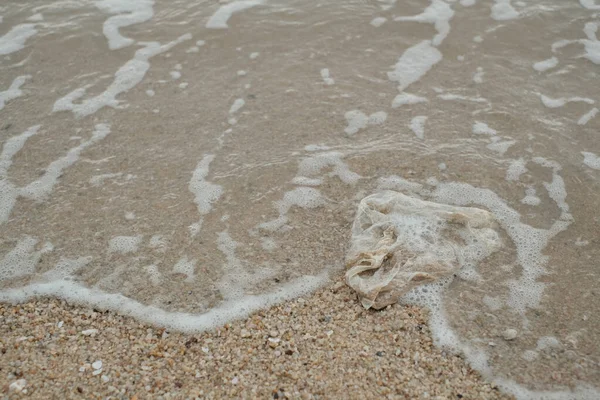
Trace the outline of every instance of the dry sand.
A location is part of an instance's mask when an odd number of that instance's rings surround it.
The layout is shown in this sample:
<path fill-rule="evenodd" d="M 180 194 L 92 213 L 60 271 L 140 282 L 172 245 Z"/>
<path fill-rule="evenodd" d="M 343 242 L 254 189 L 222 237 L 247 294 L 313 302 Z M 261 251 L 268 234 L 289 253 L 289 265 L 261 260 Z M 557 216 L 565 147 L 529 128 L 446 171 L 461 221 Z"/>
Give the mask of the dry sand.
<path fill-rule="evenodd" d="M 426 311 L 413 307 L 395 305 L 381 311 L 366 311 L 357 303 L 355 293 L 339 282 L 313 294 L 254 314 L 242 321 L 236 321 L 217 330 L 193 335 L 174 332 L 140 323 L 130 318 L 73 305 L 54 299 L 42 299 L 18 305 L 0 305 L 0 348 L 1 354 L 0 387 L 8 398 L 164 399 L 209 398 L 283 398 L 322 399 L 367 398 L 496 399 L 509 398 L 487 383 L 458 356 L 447 353 L 434 347 L 426 321 Z"/>

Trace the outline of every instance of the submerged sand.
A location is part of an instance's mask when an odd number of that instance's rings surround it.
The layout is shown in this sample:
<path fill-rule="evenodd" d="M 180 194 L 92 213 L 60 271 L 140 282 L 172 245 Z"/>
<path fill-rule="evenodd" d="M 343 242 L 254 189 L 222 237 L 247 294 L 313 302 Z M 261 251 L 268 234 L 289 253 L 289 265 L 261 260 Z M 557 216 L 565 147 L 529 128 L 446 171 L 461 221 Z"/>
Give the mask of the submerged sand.
<path fill-rule="evenodd" d="M 500 399 L 510 398 L 482 379 L 460 356 L 435 348 L 426 323 L 426 312 L 416 307 L 395 305 L 380 311 L 366 311 L 357 303 L 355 294 L 340 282 L 318 291 L 309 297 L 301 298 L 253 314 L 245 320 L 233 322 L 213 331 L 196 334 L 183 334 L 139 323 L 127 317 L 73 305 L 54 299 L 42 299 L 21 305 L 0 305 L 0 350 L 2 354 L 1 389 L 12 398 L 48 399 L 52 398 L 175 399 L 200 398 L 257 398 L 322 399 L 363 398 Z M 21 392 L 16 386 L 25 382 L 26 382 Z"/>

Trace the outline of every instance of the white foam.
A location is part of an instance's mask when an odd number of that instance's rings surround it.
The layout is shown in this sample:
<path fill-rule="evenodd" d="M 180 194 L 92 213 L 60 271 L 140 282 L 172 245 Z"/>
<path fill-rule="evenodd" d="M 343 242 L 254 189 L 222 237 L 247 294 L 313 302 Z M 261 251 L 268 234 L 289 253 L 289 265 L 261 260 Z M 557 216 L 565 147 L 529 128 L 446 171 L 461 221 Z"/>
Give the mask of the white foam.
<path fill-rule="evenodd" d="M 387 113 L 382 111 L 373 113 L 369 116 L 358 110 L 353 110 L 345 113 L 345 117 L 347 121 L 348 125 L 345 129 L 346 134 L 350 135 L 354 135 L 360 130 L 365 128 L 369 125 L 380 125 L 384 123 L 387 118 Z"/>
<path fill-rule="evenodd" d="M 150 239 L 148 243 L 148 247 L 149 247 L 155 251 L 159 252 L 163 253 L 162 252 L 166 251 L 167 246 L 167 242 L 163 236 L 159 234 L 154 234 Z"/>
<path fill-rule="evenodd" d="M 454 12 L 448 3 L 441 0 L 432 0 L 430 5 L 420 14 L 415 16 L 406 16 L 396 17 L 394 21 L 410 21 L 434 24 L 436 30 L 439 33 L 433 38 L 432 43 L 435 46 L 439 46 L 449 33 L 450 29 L 449 21 L 453 17 Z"/>
<path fill-rule="evenodd" d="M 203 40 L 199 40 L 195 42 L 196 46 L 200 47 L 204 46 L 206 42 Z"/>
<path fill-rule="evenodd" d="M 298 187 L 285 193 L 282 200 L 274 202 L 275 207 L 279 212 L 279 217 L 273 220 L 257 225 L 257 228 L 269 231 L 276 231 L 283 227 L 288 221 L 287 213 L 291 208 L 295 206 L 307 209 L 317 208 L 326 204 L 324 199 L 320 192 L 316 189 L 307 187 Z"/>
<path fill-rule="evenodd" d="M 182 75 L 180 71 L 170 71 L 169 73 L 171 78 L 174 80 L 180 79 Z"/>
<path fill-rule="evenodd" d="M 134 39 L 123 37 L 118 29 L 148 21 L 152 18 L 154 14 L 153 10 L 154 0 L 97 0 L 94 3 L 97 8 L 104 12 L 111 14 L 119 14 L 110 17 L 103 23 L 103 33 L 107 39 L 109 47 L 112 50 L 123 48 L 134 43 Z"/>
<path fill-rule="evenodd" d="M 332 85 L 335 83 L 334 79 L 331 78 L 330 75 L 329 69 L 325 68 L 321 69 L 320 73 L 323 80 L 326 85 Z"/>
<path fill-rule="evenodd" d="M 147 89 L 149 90 L 146 90 L 146 94 L 150 97 L 153 97 L 155 95 L 155 91 L 151 89 Z"/>
<path fill-rule="evenodd" d="M 595 0 L 579 0 L 580 3 L 582 7 L 583 7 L 590 10 L 600 10 L 600 5 L 595 4 Z"/>
<path fill-rule="evenodd" d="M 108 245 L 108 249 L 109 253 L 115 253 L 124 254 L 133 253 L 137 252 L 142 240 L 142 236 L 117 236 L 110 239 Z"/>
<path fill-rule="evenodd" d="M 559 98 L 551 98 L 547 96 L 540 94 L 540 98 L 542 102 L 546 107 L 551 108 L 557 108 L 565 106 L 569 102 L 583 102 L 589 104 L 594 104 L 595 102 L 593 99 L 580 97 L 573 97 L 567 98 L 563 97 Z"/>
<path fill-rule="evenodd" d="M 264 3 L 264 0 L 239 0 L 237 1 L 233 1 L 230 3 L 222 5 L 209 19 L 206 25 L 206 28 L 219 29 L 223 29 L 228 28 L 228 21 L 234 13 L 248 9 L 252 7 L 260 5 Z"/>
<path fill-rule="evenodd" d="M 7 174 L 12 162 L 13 156 L 21 150 L 27 140 L 38 132 L 40 125 L 33 126 L 21 134 L 10 138 L 4 144 L 2 153 L 0 155 L 0 224 L 6 222 L 19 196 L 24 197 L 37 201 L 43 201 L 50 193 L 65 169 L 75 163 L 78 159 L 80 154 L 84 149 L 101 140 L 109 134 L 110 130 L 107 124 L 98 124 L 95 131 L 93 133 L 92 138 L 69 150 L 67 155 L 53 162 L 44 170 L 44 174 L 38 179 L 23 187 L 17 187 L 9 181 Z"/>
<path fill-rule="evenodd" d="M 598 114 L 599 108 L 595 107 L 585 114 L 581 116 L 577 122 L 578 125 L 585 125 Z"/>
<path fill-rule="evenodd" d="M 395 97 L 392 103 L 392 108 L 396 108 L 400 107 L 404 105 L 410 105 L 429 101 L 426 98 L 408 93 L 402 92 Z"/>
<path fill-rule="evenodd" d="M 39 13 L 36 13 L 27 18 L 28 21 L 36 22 L 43 21 L 44 19 L 43 14 Z"/>
<path fill-rule="evenodd" d="M 505 154 L 511 146 L 512 146 L 517 142 L 513 140 L 507 140 L 505 141 L 499 141 L 493 142 L 487 145 L 486 147 L 491 150 L 496 152 L 501 156 Z"/>
<path fill-rule="evenodd" d="M 332 169 L 328 176 L 333 177 L 337 177 L 343 182 L 347 184 L 353 185 L 358 182 L 361 176 L 351 171 L 346 163 L 342 162 L 343 154 L 338 152 L 326 152 L 313 155 L 302 160 L 299 165 L 298 172 L 298 176 L 294 179 L 293 183 L 299 184 L 303 181 L 305 185 L 314 186 L 321 184 L 322 179 L 316 179 L 313 177 L 320 175 L 323 169 L 331 167 Z"/>
<path fill-rule="evenodd" d="M 192 46 L 186 50 L 186 53 L 198 53 L 200 49 L 199 48 L 198 46 Z"/>
<path fill-rule="evenodd" d="M 9 303 L 24 302 L 34 298 L 40 298 L 45 296 L 62 298 L 71 303 L 89 306 L 104 310 L 111 310 L 123 315 L 132 317 L 144 322 L 188 333 L 204 331 L 216 328 L 232 320 L 244 318 L 253 312 L 312 292 L 322 286 L 330 280 L 326 271 L 317 276 L 302 276 L 278 287 L 271 292 L 258 295 L 247 295 L 234 301 L 226 301 L 203 314 L 194 314 L 179 312 L 169 312 L 154 306 L 144 305 L 118 293 L 107 293 L 95 288 L 88 288 L 72 281 L 56 281 L 49 283 L 40 283 L 30 284 L 21 288 L 4 290 L 0 291 L 0 301 Z"/>
<path fill-rule="evenodd" d="M 491 8 L 491 15 L 492 19 L 499 21 L 511 20 L 519 17 L 519 13 L 514 8 L 511 4 L 511 0 L 494 0 L 495 4 Z"/>
<path fill-rule="evenodd" d="M 473 125 L 472 129 L 472 133 L 474 134 L 481 135 L 487 135 L 492 136 L 497 134 L 496 130 L 488 126 L 487 124 L 482 122 L 476 121 Z"/>
<path fill-rule="evenodd" d="M 33 274 L 43 254 L 53 251 L 53 245 L 47 242 L 41 249 L 36 251 L 35 247 L 39 241 L 35 238 L 30 236 L 25 236 L 20 239 L 12 250 L 8 252 L 0 262 L 0 281 Z"/>
<path fill-rule="evenodd" d="M 483 82 L 483 78 L 484 74 L 483 69 L 482 67 L 477 67 L 476 71 L 472 78 L 474 82 L 479 84 Z"/>
<path fill-rule="evenodd" d="M 540 198 L 536 196 L 536 191 L 534 187 L 528 187 L 526 190 L 526 195 L 521 201 L 521 203 L 532 206 L 536 206 L 540 204 L 541 202 Z"/>
<path fill-rule="evenodd" d="M 186 282 L 190 282 L 194 281 L 195 277 L 195 267 L 197 263 L 196 259 L 189 260 L 187 256 L 182 256 L 174 266 L 172 270 L 173 273 L 178 273 L 186 275 Z"/>
<path fill-rule="evenodd" d="M 460 0 L 460 4 L 465 7 L 468 7 L 474 5 L 476 2 L 476 0 Z"/>
<path fill-rule="evenodd" d="M 243 77 L 241 76 L 245 76 L 247 75 L 247 71 L 243 70 L 238 70 L 237 73 L 238 76 Z"/>
<path fill-rule="evenodd" d="M 401 177 L 396 175 L 391 175 L 393 176 L 379 178 L 377 182 L 377 190 L 393 190 L 404 193 L 408 192 L 411 193 L 418 193 L 423 189 L 423 185 L 419 183 L 415 182 L 409 181 Z"/>
<path fill-rule="evenodd" d="M 186 34 L 171 42 L 163 45 L 157 42 L 147 42 L 144 47 L 136 51 L 134 58 L 130 60 L 119 69 L 115 74 L 115 78 L 111 85 L 102 93 L 94 97 L 85 100 L 80 104 L 72 103 L 84 95 L 88 86 L 77 89 L 56 101 L 53 108 L 53 112 L 64 111 L 71 111 L 78 117 L 84 117 L 93 114 L 104 107 L 109 106 L 115 108 L 119 108 L 120 101 L 115 98 L 121 94 L 126 92 L 139 84 L 143 79 L 150 67 L 149 59 L 172 48 L 184 41 L 191 39 L 191 34 Z"/>
<path fill-rule="evenodd" d="M 252 52 L 249 56 L 249 58 L 253 60 L 259 57 L 260 53 L 258 52 Z"/>
<path fill-rule="evenodd" d="M 25 46 L 25 42 L 31 37 L 35 35 L 37 31 L 34 24 L 21 24 L 15 26 L 8 32 L 0 38 L 0 55 L 6 55 L 22 50 Z"/>
<path fill-rule="evenodd" d="M 589 152 L 584 152 L 580 153 L 584 156 L 584 161 L 583 159 L 584 164 L 593 169 L 600 170 L 600 157 L 593 153 Z"/>
<path fill-rule="evenodd" d="M 533 67 L 536 71 L 543 72 L 553 68 L 557 66 L 559 62 L 557 58 L 553 56 L 553 57 L 550 58 L 533 64 Z"/>
<path fill-rule="evenodd" d="M 600 64 L 600 41 L 598 41 L 596 34 L 597 34 L 599 22 L 587 22 L 584 27 L 584 32 L 589 39 L 583 39 L 580 41 L 584 46 L 587 53 L 583 56 L 595 64 Z"/>
<path fill-rule="evenodd" d="M 479 43 L 483 42 L 483 37 L 479 35 L 478 35 L 474 37 L 473 36 L 473 41 L 477 43 Z"/>
<path fill-rule="evenodd" d="M 417 116 L 413 118 L 412 118 L 410 123 L 410 127 L 414 134 L 420 139 L 424 139 L 424 127 L 427 120 L 427 116 Z"/>
<path fill-rule="evenodd" d="M 50 270 L 42 274 L 42 279 L 48 281 L 60 280 L 65 279 L 70 279 L 75 273 L 83 268 L 87 265 L 92 261 L 92 256 L 86 257 L 80 257 L 76 259 L 70 259 L 61 257 L 57 264 Z"/>
<path fill-rule="evenodd" d="M 208 177 L 210 163 L 214 160 L 215 156 L 213 155 L 205 155 L 201 161 L 197 165 L 193 173 L 188 187 L 190 191 L 195 197 L 194 201 L 197 205 L 198 212 L 202 215 L 206 215 L 211 211 L 213 203 L 219 200 L 223 192 L 222 186 L 213 183 L 206 180 L 207 175 Z"/>
<path fill-rule="evenodd" d="M 526 167 L 526 161 L 522 158 L 520 159 L 516 159 L 512 161 L 508 169 L 507 168 L 506 179 L 508 181 L 518 181 L 522 174 L 528 171 Z"/>
<path fill-rule="evenodd" d="M 398 90 L 402 92 L 412 84 L 419 80 L 436 64 L 441 61 L 443 57 L 441 52 L 432 45 L 431 41 L 426 40 L 407 49 L 401 56 L 391 72 L 388 72 L 388 78 L 392 81 L 399 82 Z"/>
<path fill-rule="evenodd" d="M 7 90 L 0 92 L 0 111 L 4 108 L 7 102 L 22 96 L 23 92 L 20 88 L 27 80 L 32 77 L 29 75 L 23 75 L 15 78 Z"/>
<path fill-rule="evenodd" d="M 144 269 L 148 275 L 151 283 L 156 286 L 160 285 L 162 282 L 162 275 L 156 265 L 149 265 L 145 267 L 144 268 Z"/>
<path fill-rule="evenodd" d="M 456 100 L 461 100 L 473 102 L 478 103 L 489 103 L 487 99 L 480 97 L 472 97 L 466 96 L 450 93 L 441 93 L 443 94 L 438 94 L 438 96 L 437 97 L 443 100 L 451 101 Z"/>
<path fill-rule="evenodd" d="M 379 27 L 383 25 L 387 20 L 387 18 L 381 17 L 376 17 L 371 20 L 370 25 L 374 26 L 375 27 Z"/>
<path fill-rule="evenodd" d="M 97 124 L 91 138 L 81 143 L 80 145 L 70 149 L 65 156 L 49 164 L 46 168 L 43 176 L 21 189 L 21 195 L 30 199 L 38 201 L 43 201 L 50 193 L 65 169 L 71 166 L 79 159 L 80 153 L 88 147 L 92 146 L 106 137 L 110 132 L 110 127 L 106 124 Z"/>
<path fill-rule="evenodd" d="M 244 99 L 240 98 L 239 98 L 235 100 L 231 106 L 229 112 L 229 114 L 233 114 L 239 111 L 245 104 L 245 103 Z"/>

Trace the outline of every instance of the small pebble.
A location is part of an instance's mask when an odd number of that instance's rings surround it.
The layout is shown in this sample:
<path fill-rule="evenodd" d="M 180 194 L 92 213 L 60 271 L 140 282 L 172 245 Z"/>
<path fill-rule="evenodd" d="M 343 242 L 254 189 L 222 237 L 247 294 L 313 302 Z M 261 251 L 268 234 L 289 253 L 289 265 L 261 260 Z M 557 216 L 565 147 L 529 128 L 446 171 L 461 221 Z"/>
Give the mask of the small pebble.
<path fill-rule="evenodd" d="M 518 335 L 518 331 L 515 329 L 509 328 L 504 331 L 502 335 L 505 340 L 510 341 L 515 339 Z"/>
<path fill-rule="evenodd" d="M 12 382 L 9 386 L 9 391 L 18 393 L 22 392 L 27 384 L 27 381 L 24 379 L 19 379 L 19 380 Z"/>
<path fill-rule="evenodd" d="M 93 363 L 92 364 L 92 368 L 96 370 L 101 369 L 103 364 L 101 360 L 98 360 Z"/>

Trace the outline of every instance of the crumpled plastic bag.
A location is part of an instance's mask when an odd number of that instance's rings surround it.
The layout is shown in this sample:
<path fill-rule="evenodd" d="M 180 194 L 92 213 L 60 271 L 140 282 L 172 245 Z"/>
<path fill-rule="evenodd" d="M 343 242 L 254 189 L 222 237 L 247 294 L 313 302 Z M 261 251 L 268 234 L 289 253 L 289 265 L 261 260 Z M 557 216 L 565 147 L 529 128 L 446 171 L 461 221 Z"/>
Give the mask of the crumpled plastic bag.
<path fill-rule="evenodd" d="M 432 282 L 454 273 L 467 263 L 470 267 L 500 247 L 500 240 L 495 229 L 495 218 L 490 212 L 477 208 L 452 206 L 425 201 L 393 191 L 385 191 L 368 196 L 361 201 L 352 229 L 351 245 L 346 258 L 346 283 L 356 291 L 364 308 L 380 309 L 397 302 L 400 297 L 418 285 Z"/>

